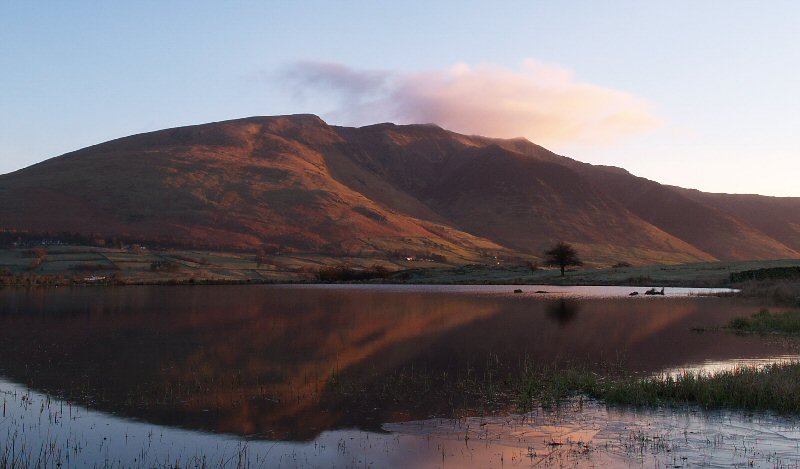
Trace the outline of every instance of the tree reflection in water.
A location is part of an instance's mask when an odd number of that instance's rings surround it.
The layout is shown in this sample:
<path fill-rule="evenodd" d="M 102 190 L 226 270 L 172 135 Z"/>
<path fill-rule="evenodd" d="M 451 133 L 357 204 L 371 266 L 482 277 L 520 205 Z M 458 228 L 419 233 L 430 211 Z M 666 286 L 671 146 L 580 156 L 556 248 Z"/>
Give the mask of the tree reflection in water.
<path fill-rule="evenodd" d="M 564 327 L 575 319 L 580 309 L 579 303 L 575 300 L 565 299 L 561 299 L 551 303 L 548 308 L 548 316 L 557 322 L 559 326 Z"/>

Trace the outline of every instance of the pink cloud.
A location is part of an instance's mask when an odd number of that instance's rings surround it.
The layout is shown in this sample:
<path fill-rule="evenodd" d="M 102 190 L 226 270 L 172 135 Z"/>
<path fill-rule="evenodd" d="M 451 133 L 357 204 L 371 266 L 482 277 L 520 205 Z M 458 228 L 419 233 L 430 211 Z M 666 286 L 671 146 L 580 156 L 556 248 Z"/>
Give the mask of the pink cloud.
<path fill-rule="evenodd" d="M 527 59 L 515 70 L 490 64 L 474 65 L 459 64 L 445 70 L 406 73 L 379 71 L 360 71 L 338 64 L 307 62 L 294 65 L 285 76 L 296 90 L 325 93 L 329 98 L 332 92 L 338 100 L 335 108 L 322 115 L 331 121 L 347 125 L 364 125 L 387 121 L 399 123 L 433 123 L 457 132 L 507 138 L 522 136 L 543 145 L 556 145 L 568 143 L 607 143 L 656 128 L 660 123 L 645 100 L 625 92 L 577 81 L 570 71 L 560 66 Z"/>

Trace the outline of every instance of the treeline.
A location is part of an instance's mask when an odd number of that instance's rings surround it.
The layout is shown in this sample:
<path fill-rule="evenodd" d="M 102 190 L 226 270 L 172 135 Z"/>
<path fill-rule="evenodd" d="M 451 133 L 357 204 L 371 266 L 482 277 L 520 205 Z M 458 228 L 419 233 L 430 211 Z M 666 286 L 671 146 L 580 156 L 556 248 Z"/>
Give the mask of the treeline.
<path fill-rule="evenodd" d="M 52 233 L 47 232 L 39 233 L 35 233 L 22 231 L 0 230 L 0 246 L 32 247 L 35 246 L 59 244 L 73 244 L 90 245 L 92 240 L 89 236 L 79 234 L 66 232 Z"/>
<path fill-rule="evenodd" d="M 775 280 L 800 279 L 800 266 L 792 266 L 788 267 L 780 267 L 766 268 L 730 273 L 730 281 L 733 283 L 737 283 L 754 280 Z"/>
<path fill-rule="evenodd" d="M 75 245 L 122 248 L 124 245 L 139 244 L 152 244 L 152 241 L 114 236 L 107 236 L 91 233 L 85 234 L 70 232 L 33 232 L 5 230 L 0 232 L 0 246 L 7 247 L 28 247 L 62 245 Z"/>
<path fill-rule="evenodd" d="M 137 245 L 147 246 L 151 249 L 206 249 L 212 251 L 245 251 L 229 248 L 211 243 L 204 243 L 194 240 L 187 242 L 175 237 L 142 238 L 127 236 L 109 236 L 101 234 L 89 233 L 85 234 L 72 232 L 34 232 L 10 230 L 0 230 L 0 247 L 7 247 L 28 248 L 37 246 L 74 245 L 115 248 L 120 249 L 124 247 Z"/>
<path fill-rule="evenodd" d="M 340 266 L 319 268 L 316 274 L 316 280 L 323 282 L 333 282 L 362 281 L 376 279 L 388 279 L 394 273 L 382 265 L 375 265 L 364 269 L 358 269 L 348 266 Z"/>

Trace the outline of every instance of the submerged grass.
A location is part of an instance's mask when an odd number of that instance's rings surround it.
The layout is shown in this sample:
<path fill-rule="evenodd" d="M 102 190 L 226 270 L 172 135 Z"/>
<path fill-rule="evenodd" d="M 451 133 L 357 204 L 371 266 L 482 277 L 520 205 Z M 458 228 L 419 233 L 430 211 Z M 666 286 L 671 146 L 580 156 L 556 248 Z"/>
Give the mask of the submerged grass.
<path fill-rule="evenodd" d="M 728 328 L 738 333 L 757 333 L 764 334 L 769 333 L 792 334 L 800 334 L 800 311 L 788 311 L 777 313 L 772 313 L 768 310 L 764 309 L 748 318 L 744 317 L 739 317 L 735 318 L 729 322 Z"/>

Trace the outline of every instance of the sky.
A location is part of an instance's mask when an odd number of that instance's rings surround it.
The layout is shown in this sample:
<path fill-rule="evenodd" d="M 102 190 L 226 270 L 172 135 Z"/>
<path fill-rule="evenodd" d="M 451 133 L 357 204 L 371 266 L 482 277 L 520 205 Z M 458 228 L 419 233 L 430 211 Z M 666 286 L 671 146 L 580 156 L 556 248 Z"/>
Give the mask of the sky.
<path fill-rule="evenodd" d="M 618 166 L 658 182 L 709 191 L 799 197 L 800 62 L 796 47 L 800 21 L 800 3 L 791 1 L 607 1 L 402 2 L 348 1 L 244 1 L 29 2 L 0 0 L 0 174 L 11 172 L 61 154 L 115 138 L 160 129 L 258 115 L 313 113 L 336 125 L 366 125 L 379 122 L 434 123 L 454 131 L 498 137 L 525 137 L 558 153 L 588 163 Z"/>

